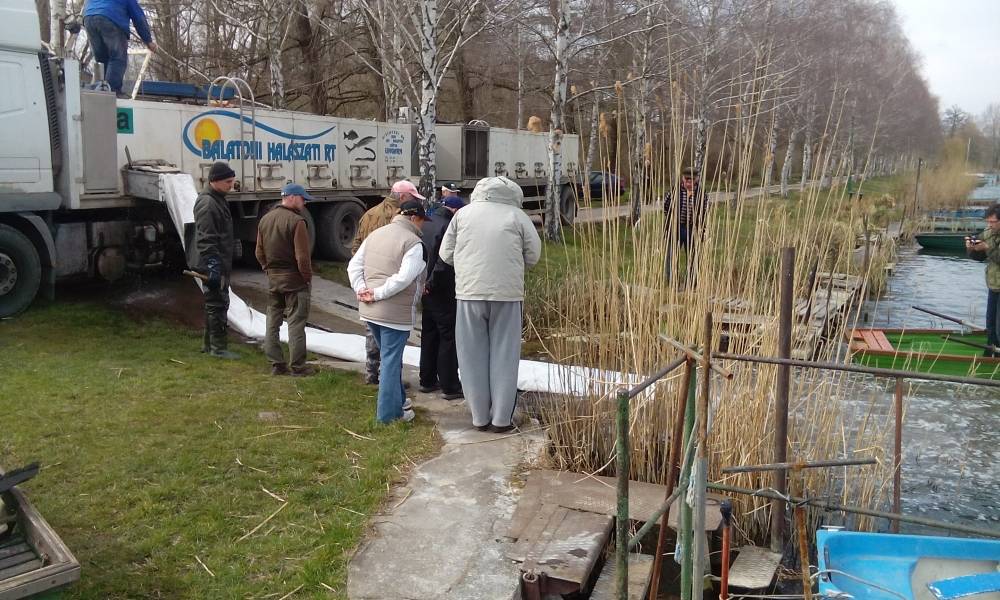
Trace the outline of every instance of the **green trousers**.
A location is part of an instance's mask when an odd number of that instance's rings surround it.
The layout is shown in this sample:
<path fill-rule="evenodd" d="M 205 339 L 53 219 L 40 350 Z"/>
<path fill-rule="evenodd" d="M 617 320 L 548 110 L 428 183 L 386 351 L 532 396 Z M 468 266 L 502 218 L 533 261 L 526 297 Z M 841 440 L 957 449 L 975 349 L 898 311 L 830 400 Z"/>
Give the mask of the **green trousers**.
<path fill-rule="evenodd" d="M 288 293 L 270 289 L 266 318 L 266 333 L 264 343 L 264 353 L 272 365 L 288 364 L 293 371 L 305 367 L 306 355 L 306 340 L 305 327 L 310 313 L 310 287 Z M 289 360 L 287 364 L 279 340 L 279 332 L 283 321 L 287 321 L 288 329 Z"/>

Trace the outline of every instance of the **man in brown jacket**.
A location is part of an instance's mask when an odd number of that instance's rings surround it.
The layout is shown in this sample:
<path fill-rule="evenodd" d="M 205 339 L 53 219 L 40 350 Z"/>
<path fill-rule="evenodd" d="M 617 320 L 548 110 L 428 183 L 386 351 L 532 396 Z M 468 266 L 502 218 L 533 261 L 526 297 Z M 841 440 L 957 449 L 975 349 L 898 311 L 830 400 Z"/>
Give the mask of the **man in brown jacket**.
<path fill-rule="evenodd" d="M 385 198 L 382 202 L 368 210 L 359 221 L 358 231 L 352 247 L 352 255 L 357 253 L 365 239 L 374 231 L 390 223 L 394 217 L 398 215 L 402 203 L 415 199 L 425 200 L 413 183 L 407 180 L 399 180 L 392 186 L 390 195 Z M 366 334 L 366 369 L 365 382 L 371 385 L 379 384 L 380 359 L 379 346 L 369 330 Z"/>
<path fill-rule="evenodd" d="M 282 203 L 266 214 L 259 222 L 256 246 L 256 258 L 267 274 L 270 283 L 266 322 L 264 351 L 272 366 L 272 375 L 308 376 L 315 373 L 315 369 L 306 365 L 306 341 L 305 328 L 310 308 L 310 290 L 312 274 L 308 229 L 302 213 L 305 209 L 304 202 L 314 199 L 300 184 L 288 183 L 282 190 Z M 290 365 L 286 362 L 279 341 L 279 332 L 283 320 L 287 320 Z"/>

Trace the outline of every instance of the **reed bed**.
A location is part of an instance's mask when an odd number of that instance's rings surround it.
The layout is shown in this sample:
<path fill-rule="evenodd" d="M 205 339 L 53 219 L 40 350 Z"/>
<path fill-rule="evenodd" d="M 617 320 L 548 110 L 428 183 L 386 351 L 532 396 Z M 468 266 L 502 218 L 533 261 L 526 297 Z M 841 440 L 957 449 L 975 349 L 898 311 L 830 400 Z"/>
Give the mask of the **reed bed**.
<path fill-rule="evenodd" d="M 731 200 L 710 205 L 699 259 L 690 262 L 668 242 L 660 195 L 689 163 L 694 134 L 682 109 L 672 109 L 672 129 L 651 133 L 663 143 L 649 174 L 643 201 L 654 206 L 634 225 L 627 219 L 578 225 L 563 244 L 547 244 L 545 265 L 533 274 L 527 304 L 529 338 L 555 361 L 642 377 L 676 358 L 676 351 L 657 340 L 662 333 L 693 347 L 702 345 L 704 316 L 711 311 L 715 320 L 714 340 L 720 340 L 720 322 L 727 311 L 757 316 L 757 323 L 743 331 L 729 333 L 729 352 L 776 357 L 778 345 L 778 259 L 780 247 L 796 247 L 795 298 L 808 298 L 815 290 L 808 288 L 811 272 L 850 273 L 868 280 L 881 276 L 895 249 L 886 241 L 860 263 L 856 259 L 856 242 L 863 233 L 871 206 L 848 198 L 843 187 L 806 186 L 795 202 L 750 198 L 749 180 L 756 149 L 748 143 L 739 148 Z M 862 390 L 857 379 L 837 373 L 795 370 L 792 379 L 788 460 L 817 460 L 861 456 L 878 458 L 878 465 L 845 469 L 805 470 L 789 477 L 789 491 L 866 506 L 882 506 L 891 492 L 891 417 L 882 394 L 872 394 L 863 412 L 845 409 L 845 398 L 856 399 Z M 741 363 L 726 364 L 736 375 L 729 383 L 713 376 L 708 444 L 710 480 L 755 489 L 771 487 L 771 474 L 722 475 L 723 466 L 772 463 L 776 367 Z M 543 405 L 541 418 L 548 426 L 549 460 L 553 468 L 607 475 L 614 474 L 614 386 L 597 376 L 583 398 L 565 398 Z M 666 478 L 669 437 L 682 383 L 679 370 L 633 401 L 630 427 L 631 479 L 662 483 Z M 763 543 L 769 529 L 767 501 L 736 496 L 741 535 L 748 541 Z M 601 156 L 624 156 L 630 140 L 620 134 L 614 140 L 601 136 Z M 813 358 L 832 361 L 845 360 L 841 343 L 822 344 Z M 834 113 L 818 155 L 824 157 L 841 137 Z M 835 322 L 829 338 L 839 341 L 854 315 Z M 839 172 L 823 173 L 816 169 L 815 180 L 846 175 Z M 703 184 L 726 189 L 722 180 Z M 856 526 L 872 527 L 871 521 L 859 521 Z M 665 263 L 669 263 L 672 276 L 665 277 Z M 824 516 L 812 514 L 813 525 Z"/>

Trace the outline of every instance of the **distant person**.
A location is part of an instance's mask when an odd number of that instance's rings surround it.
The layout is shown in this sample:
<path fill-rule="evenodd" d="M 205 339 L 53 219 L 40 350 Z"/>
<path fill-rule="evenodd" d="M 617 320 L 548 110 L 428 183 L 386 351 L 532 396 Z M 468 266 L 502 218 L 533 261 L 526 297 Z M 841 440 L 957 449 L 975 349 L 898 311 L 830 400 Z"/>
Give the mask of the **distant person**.
<path fill-rule="evenodd" d="M 358 230 L 352 246 L 352 254 L 356 254 L 367 236 L 376 230 L 388 224 L 398 215 L 401 204 L 412 199 L 426 200 L 413 183 L 407 180 L 400 180 L 393 184 L 390 195 L 384 198 L 382 202 L 365 212 L 359 221 Z M 372 385 L 378 385 L 379 361 L 379 349 L 375 339 L 369 331 L 366 335 L 366 366 L 365 383 Z"/>
<path fill-rule="evenodd" d="M 229 289 L 235 241 L 232 216 L 225 195 L 233 189 L 236 174 L 227 163 L 219 161 L 213 164 L 209 170 L 208 183 L 197 199 L 194 207 L 195 233 L 193 259 L 189 261 L 192 267 L 208 276 L 204 286 L 205 314 L 205 326 L 203 351 L 215 357 L 227 359 L 239 359 L 239 355 L 227 350 L 228 325 Z"/>
<path fill-rule="evenodd" d="M 300 184 L 289 183 L 281 190 L 282 202 L 259 220 L 255 256 L 267 275 L 269 284 L 264 351 L 272 367 L 272 375 L 310 376 L 317 372 L 314 368 L 306 365 L 306 338 L 305 329 L 310 310 L 312 269 L 309 234 L 304 215 L 305 202 L 314 199 Z M 289 361 L 286 362 L 279 340 L 279 333 L 283 320 L 288 322 Z"/>
<path fill-rule="evenodd" d="M 431 213 L 422 228 L 422 239 L 428 254 L 427 267 L 427 281 L 422 302 L 421 352 L 420 359 L 420 391 L 426 393 L 441 390 L 444 400 L 456 400 L 463 397 L 462 389 L 458 374 L 458 361 L 455 337 L 456 309 L 455 271 L 452 266 L 437 258 L 444 235 L 455 213 L 466 205 L 457 194 L 445 195 L 439 208 Z"/>
<path fill-rule="evenodd" d="M 456 340 L 462 386 L 472 414 L 473 425 L 479 430 L 503 433 L 514 429 L 512 419 L 516 403 L 518 370 L 520 358 L 525 269 L 539 262 L 541 243 L 533 223 L 521 209 L 523 193 L 519 185 L 505 177 L 489 177 L 479 181 L 472 192 L 469 205 L 456 213 L 446 231 L 440 249 L 440 260 L 455 267 L 457 305 Z"/>
<path fill-rule="evenodd" d="M 966 248 L 969 255 L 977 260 L 986 262 L 986 282 L 988 290 L 986 316 L 987 345 L 993 347 L 984 351 L 985 357 L 1000 357 L 1000 353 L 996 350 L 1000 345 L 1000 203 L 991 205 L 987 210 L 985 216 L 987 227 L 978 239 L 974 238 L 966 238 Z"/>
<path fill-rule="evenodd" d="M 349 279 L 359 301 L 360 317 L 378 343 L 380 362 L 376 417 L 380 423 L 389 423 L 395 420 L 411 421 L 414 417 L 412 402 L 406 399 L 402 379 L 402 362 L 404 347 L 415 322 L 415 307 L 421 296 L 426 264 L 426 254 L 421 239 L 421 227 L 426 217 L 422 203 L 416 200 L 407 200 L 400 205 L 400 211 L 389 224 L 374 231 L 365 240 L 348 265 Z"/>
<path fill-rule="evenodd" d="M 671 276 L 672 262 L 674 248 L 684 248 L 687 258 L 687 271 L 689 279 L 693 280 L 697 273 L 698 246 L 704 238 L 707 201 L 700 187 L 700 172 L 694 168 L 687 168 L 682 171 L 681 182 L 676 195 L 668 192 L 664 200 L 664 209 L 666 228 L 666 240 L 665 277 L 669 280 Z"/>
<path fill-rule="evenodd" d="M 134 24 L 137 34 L 149 50 L 155 52 L 158 48 L 154 41 L 145 15 L 137 0 L 86 0 L 83 14 L 84 24 L 95 60 L 105 67 L 104 79 L 114 93 L 121 94 L 123 85 L 123 80 L 127 66 L 127 53 L 130 30 L 130 24 Z"/>

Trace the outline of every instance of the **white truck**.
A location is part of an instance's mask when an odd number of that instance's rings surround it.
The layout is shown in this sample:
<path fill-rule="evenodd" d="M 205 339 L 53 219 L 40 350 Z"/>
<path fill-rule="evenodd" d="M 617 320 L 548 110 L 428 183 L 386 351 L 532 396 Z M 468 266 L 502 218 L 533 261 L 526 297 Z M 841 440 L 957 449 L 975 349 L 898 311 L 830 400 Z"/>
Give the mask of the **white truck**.
<path fill-rule="evenodd" d="M 1 0 L 0 5 L 0 319 L 26 309 L 39 292 L 52 298 L 57 279 L 87 276 L 113 281 L 129 272 L 162 267 L 179 243 L 157 187 L 160 173 L 188 173 L 201 188 L 210 165 L 217 160 L 227 161 L 237 173 L 237 189 L 229 198 L 239 240 L 237 254 L 251 254 L 259 218 L 279 199 L 279 190 L 288 180 L 303 184 L 319 201 L 309 204 L 309 219 L 317 255 L 334 260 L 347 260 L 362 211 L 385 196 L 394 181 L 417 176 L 413 125 L 405 123 L 383 123 L 268 109 L 255 102 L 247 85 L 223 76 L 208 86 L 143 81 L 138 98 L 120 100 L 113 93 L 83 89 L 79 61 L 43 50 L 35 0 Z M 438 125 L 438 176 L 440 183 L 456 182 L 467 193 L 481 177 L 501 174 L 517 181 L 526 192 L 525 210 L 542 213 L 547 179 L 546 135 L 479 125 Z M 561 213 L 569 224 L 575 214 L 579 137 L 567 134 L 563 139 L 564 173 L 561 183 Z"/>

